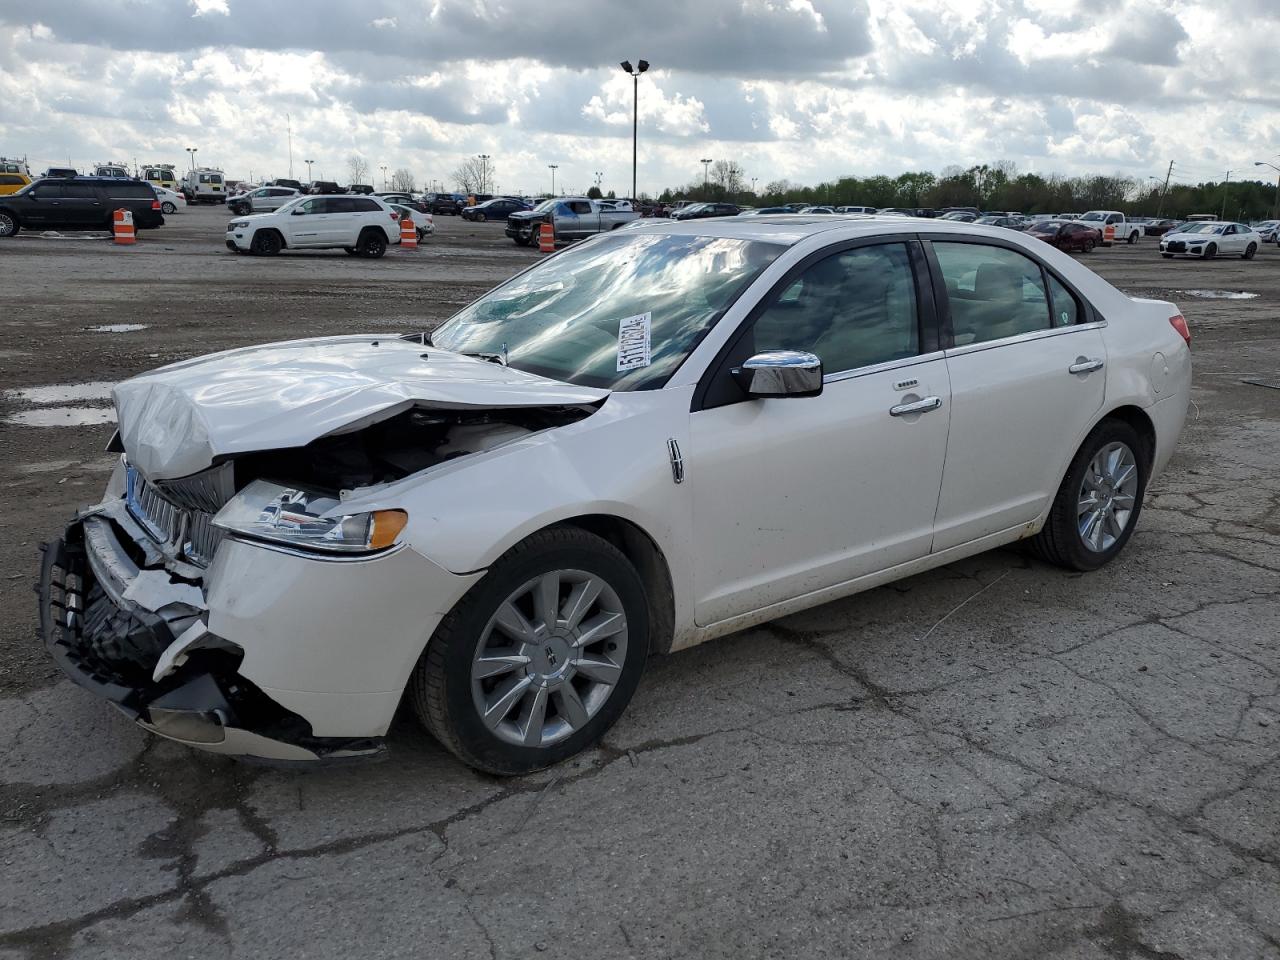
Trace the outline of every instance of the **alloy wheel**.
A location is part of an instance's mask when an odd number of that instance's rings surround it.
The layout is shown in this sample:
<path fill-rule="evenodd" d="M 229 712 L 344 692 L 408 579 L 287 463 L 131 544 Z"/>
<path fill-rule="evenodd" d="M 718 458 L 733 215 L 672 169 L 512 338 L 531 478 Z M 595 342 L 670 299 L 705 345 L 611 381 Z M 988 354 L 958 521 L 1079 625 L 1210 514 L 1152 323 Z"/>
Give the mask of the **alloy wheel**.
<path fill-rule="evenodd" d="M 0 213 L 0 237 L 9 236 L 15 232 L 15 227 L 16 223 L 14 219 L 10 214 L 4 213 Z"/>
<path fill-rule="evenodd" d="M 578 570 L 554 570 L 525 583 L 508 596 L 487 623 L 473 654 L 471 673 L 472 700 L 483 724 L 500 740 L 522 747 L 545 747 L 565 739 L 588 723 L 602 708 L 620 680 L 627 654 L 628 630 L 626 614 L 617 593 L 601 576 Z"/>
<path fill-rule="evenodd" d="M 1132 450 L 1124 443 L 1112 442 L 1101 448 L 1094 456 L 1085 472 L 1078 495 L 1077 514 L 1079 535 L 1086 548 L 1096 553 L 1102 553 L 1111 549 L 1122 535 L 1130 520 L 1136 500 L 1139 475 L 1136 458 Z"/>

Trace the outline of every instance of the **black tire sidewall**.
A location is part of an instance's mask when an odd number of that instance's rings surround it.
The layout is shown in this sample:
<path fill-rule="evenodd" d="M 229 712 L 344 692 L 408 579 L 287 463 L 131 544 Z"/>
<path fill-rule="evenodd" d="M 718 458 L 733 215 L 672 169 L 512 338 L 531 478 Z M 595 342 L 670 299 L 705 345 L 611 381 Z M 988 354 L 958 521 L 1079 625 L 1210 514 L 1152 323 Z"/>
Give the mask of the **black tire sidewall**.
<path fill-rule="evenodd" d="M 387 242 L 385 237 L 370 231 L 361 237 L 357 249 L 362 257 L 374 259 L 381 257 L 386 252 Z"/>
<path fill-rule="evenodd" d="M 633 566 L 602 540 L 597 548 L 580 544 L 559 544 L 513 556 L 508 564 L 501 561 L 467 595 L 456 608 L 455 639 L 443 654 L 446 708 L 451 728 L 470 763 L 492 772 L 518 774 L 548 766 L 576 754 L 600 738 L 622 714 L 638 686 L 648 652 L 648 617 L 643 585 Z M 556 569 L 580 569 L 605 578 L 621 600 L 628 623 L 628 646 L 622 676 L 600 711 L 571 736 L 547 748 L 522 748 L 497 739 L 484 725 L 472 701 L 471 672 L 474 649 L 494 610 L 520 585 L 544 572 Z"/>
<path fill-rule="evenodd" d="M 1049 522 L 1058 524 L 1071 566 L 1079 570 L 1093 570 L 1102 567 L 1122 551 L 1132 535 L 1140 518 L 1150 471 L 1146 449 L 1136 431 L 1126 423 L 1113 419 L 1102 421 L 1088 436 L 1074 458 L 1053 506 Z M 1123 442 L 1133 453 L 1138 466 L 1138 487 L 1134 507 L 1124 530 L 1113 546 L 1106 551 L 1095 552 L 1085 546 L 1079 534 L 1077 514 L 1078 496 L 1088 466 L 1100 449 L 1113 442 Z"/>

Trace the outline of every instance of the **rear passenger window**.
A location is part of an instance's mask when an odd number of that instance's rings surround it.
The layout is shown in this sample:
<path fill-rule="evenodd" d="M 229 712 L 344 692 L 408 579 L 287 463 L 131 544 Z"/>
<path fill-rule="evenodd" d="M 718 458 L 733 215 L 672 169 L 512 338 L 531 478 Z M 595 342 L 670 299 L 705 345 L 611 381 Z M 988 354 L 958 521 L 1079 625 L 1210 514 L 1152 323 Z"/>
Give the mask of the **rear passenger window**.
<path fill-rule="evenodd" d="M 67 183 L 62 185 L 62 195 L 67 198 L 90 199 L 97 199 L 97 193 L 93 185 L 82 183 Z"/>
<path fill-rule="evenodd" d="M 934 242 L 933 247 L 947 288 L 955 346 L 960 346 L 996 340 L 1050 328 L 1049 300 L 1044 287 L 1041 269 L 1038 263 L 1012 250 L 981 244 Z"/>
<path fill-rule="evenodd" d="M 887 244 L 856 248 L 825 258 L 802 272 L 755 322 L 753 352 L 776 350 L 797 350 L 816 354 L 822 360 L 825 373 L 835 373 L 917 355 L 919 349 L 917 304 L 913 271 L 905 244 Z"/>
<path fill-rule="evenodd" d="M 114 198 L 141 198 L 154 199 L 154 192 L 149 184 L 135 181 L 117 181 L 112 183 L 106 188 L 108 196 Z"/>
<path fill-rule="evenodd" d="M 345 202 L 350 204 L 350 209 L 355 212 L 375 212 L 380 210 L 381 208 L 377 201 L 365 198 L 347 198 Z"/>
<path fill-rule="evenodd" d="M 1060 282 L 1053 276 L 1049 274 L 1049 286 L 1052 309 L 1052 318 L 1051 325 L 1056 328 L 1070 326 L 1080 323 L 1083 316 L 1082 309 L 1076 297 Z"/>

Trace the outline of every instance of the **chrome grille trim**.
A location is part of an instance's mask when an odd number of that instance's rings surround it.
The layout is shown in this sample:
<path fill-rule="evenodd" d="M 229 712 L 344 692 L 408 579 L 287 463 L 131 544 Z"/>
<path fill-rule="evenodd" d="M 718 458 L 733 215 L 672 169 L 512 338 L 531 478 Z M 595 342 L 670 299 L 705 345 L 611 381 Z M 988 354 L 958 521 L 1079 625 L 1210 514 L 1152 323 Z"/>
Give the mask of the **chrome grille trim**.
<path fill-rule="evenodd" d="M 175 557 L 181 556 L 194 565 L 205 567 L 211 560 L 224 533 L 211 523 L 215 511 L 186 508 L 167 498 L 156 485 L 150 484 L 132 465 L 126 468 L 126 503 L 130 512 L 139 522 L 151 538 L 163 547 L 166 553 Z"/>
<path fill-rule="evenodd" d="M 234 495 L 234 465 L 229 462 L 182 479 L 158 481 L 153 485 L 161 491 L 168 500 L 186 509 L 217 513 Z"/>

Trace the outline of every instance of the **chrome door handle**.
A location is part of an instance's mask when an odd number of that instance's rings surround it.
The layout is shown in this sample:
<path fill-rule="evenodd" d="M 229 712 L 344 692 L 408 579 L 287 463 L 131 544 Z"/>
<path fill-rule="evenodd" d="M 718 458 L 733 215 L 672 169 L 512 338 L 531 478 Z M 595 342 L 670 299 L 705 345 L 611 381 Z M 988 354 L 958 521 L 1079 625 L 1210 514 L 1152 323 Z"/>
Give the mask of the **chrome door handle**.
<path fill-rule="evenodd" d="M 1071 374 L 1080 374 L 1092 372 L 1103 368 L 1105 362 L 1101 359 L 1080 360 L 1072 365 L 1068 368 Z"/>
<path fill-rule="evenodd" d="M 942 404 L 942 398 L 934 396 L 925 398 L 915 402 L 896 405 L 890 408 L 889 412 L 891 416 L 898 417 L 931 411 L 940 408 Z"/>

